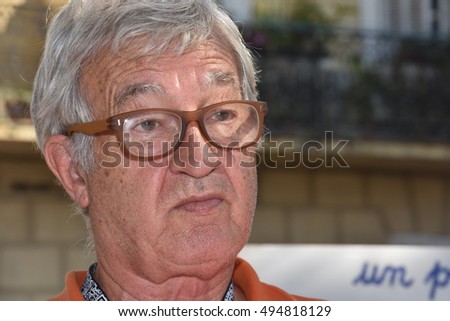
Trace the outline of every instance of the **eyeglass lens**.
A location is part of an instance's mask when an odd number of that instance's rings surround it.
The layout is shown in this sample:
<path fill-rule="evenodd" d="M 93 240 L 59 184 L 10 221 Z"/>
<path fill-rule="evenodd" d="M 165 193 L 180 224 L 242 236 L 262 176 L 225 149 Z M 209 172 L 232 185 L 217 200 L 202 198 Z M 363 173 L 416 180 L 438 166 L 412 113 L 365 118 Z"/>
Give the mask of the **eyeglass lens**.
<path fill-rule="evenodd" d="M 124 143 L 130 153 L 138 156 L 149 157 L 155 157 L 167 153 L 173 148 L 179 144 L 188 124 L 178 114 L 167 111 L 148 111 L 128 117 L 123 124 L 123 133 Z M 239 102 L 220 105 L 208 110 L 199 121 L 201 130 L 206 139 L 213 143 L 222 147 L 231 148 L 241 147 L 257 140 L 259 128 L 259 122 L 258 113 L 255 107 L 245 103 Z"/>

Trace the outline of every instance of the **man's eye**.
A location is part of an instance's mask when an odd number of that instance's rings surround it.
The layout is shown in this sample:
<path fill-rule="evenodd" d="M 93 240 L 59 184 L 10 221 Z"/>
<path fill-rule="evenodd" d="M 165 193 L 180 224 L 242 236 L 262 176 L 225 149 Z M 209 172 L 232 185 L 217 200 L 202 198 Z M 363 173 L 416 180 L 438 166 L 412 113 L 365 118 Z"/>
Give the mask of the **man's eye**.
<path fill-rule="evenodd" d="M 222 122 L 225 121 L 231 121 L 235 116 L 233 112 L 228 110 L 222 110 L 215 112 L 212 116 L 213 120 Z"/>
<path fill-rule="evenodd" d="M 135 130 L 141 131 L 144 132 L 150 132 L 156 129 L 160 126 L 159 122 L 158 122 L 154 120 L 147 120 L 140 123 L 135 126 Z"/>

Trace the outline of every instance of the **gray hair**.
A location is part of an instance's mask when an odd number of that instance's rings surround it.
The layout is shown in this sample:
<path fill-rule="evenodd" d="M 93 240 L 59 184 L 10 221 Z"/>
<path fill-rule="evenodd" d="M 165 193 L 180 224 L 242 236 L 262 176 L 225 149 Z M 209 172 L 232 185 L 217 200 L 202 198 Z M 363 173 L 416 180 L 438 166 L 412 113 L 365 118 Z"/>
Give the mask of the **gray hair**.
<path fill-rule="evenodd" d="M 85 62 L 105 48 L 114 54 L 127 47 L 136 38 L 142 40 L 145 45 L 139 55 L 150 54 L 156 56 L 170 52 L 180 54 L 208 39 L 216 39 L 226 46 L 235 57 L 240 75 L 242 95 L 244 99 L 257 99 L 256 72 L 252 55 L 245 45 L 237 27 L 226 13 L 211 0 L 71 0 L 52 20 L 49 27 L 43 56 L 35 79 L 31 105 L 31 113 L 37 136 L 37 145 L 41 150 L 48 136 L 58 134 L 64 134 L 70 125 L 94 120 L 90 107 L 84 99 L 79 84 L 79 76 Z M 71 152 L 75 162 L 86 171 L 95 169 L 92 147 L 92 137 L 76 133 L 71 140 Z"/>

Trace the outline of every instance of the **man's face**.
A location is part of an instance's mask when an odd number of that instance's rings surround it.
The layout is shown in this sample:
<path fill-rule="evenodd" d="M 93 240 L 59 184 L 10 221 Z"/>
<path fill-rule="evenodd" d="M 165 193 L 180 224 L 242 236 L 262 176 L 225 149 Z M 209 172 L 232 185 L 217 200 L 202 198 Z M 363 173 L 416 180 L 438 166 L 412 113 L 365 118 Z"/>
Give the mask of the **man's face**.
<path fill-rule="evenodd" d="M 121 264 L 125 270 L 132 270 L 145 277 L 156 272 L 162 280 L 172 273 L 184 273 L 201 266 L 205 275 L 231 262 L 247 241 L 250 233 L 256 199 L 256 168 L 248 165 L 249 159 L 237 150 L 220 151 L 207 145 L 196 124 L 191 123 L 188 127 L 184 143 L 176 152 L 159 161 L 163 166 L 128 158 L 121 165 L 111 168 L 101 168 L 88 175 L 89 213 L 100 264 Z M 146 108 L 169 108 L 179 110 L 195 110 L 221 101 L 242 99 L 237 69 L 233 56 L 218 43 L 209 43 L 180 56 L 163 56 L 154 61 L 151 57 L 134 58 L 126 53 L 112 57 L 106 54 L 93 61 L 89 62 L 83 70 L 80 81 L 83 94 L 93 110 L 95 119 L 102 119 L 119 113 Z M 107 142 L 116 140 L 114 135 L 103 135 L 95 138 L 94 148 L 98 165 L 107 158 L 102 147 Z M 243 160 L 248 166 L 241 166 Z"/>

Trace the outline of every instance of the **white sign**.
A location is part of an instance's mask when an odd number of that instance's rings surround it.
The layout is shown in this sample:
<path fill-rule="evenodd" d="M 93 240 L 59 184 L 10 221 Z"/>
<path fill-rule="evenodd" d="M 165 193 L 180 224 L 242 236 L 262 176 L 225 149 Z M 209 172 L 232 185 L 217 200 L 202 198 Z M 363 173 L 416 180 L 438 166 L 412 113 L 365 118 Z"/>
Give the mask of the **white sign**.
<path fill-rule="evenodd" d="M 374 246 L 366 245 L 262 245 L 248 244 L 239 255 L 251 264 L 258 274 L 262 281 L 278 286 L 289 293 L 329 300 L 450 300 L 450 248 L 445 247 L 393 245 Z"/>

